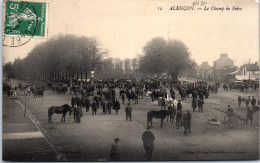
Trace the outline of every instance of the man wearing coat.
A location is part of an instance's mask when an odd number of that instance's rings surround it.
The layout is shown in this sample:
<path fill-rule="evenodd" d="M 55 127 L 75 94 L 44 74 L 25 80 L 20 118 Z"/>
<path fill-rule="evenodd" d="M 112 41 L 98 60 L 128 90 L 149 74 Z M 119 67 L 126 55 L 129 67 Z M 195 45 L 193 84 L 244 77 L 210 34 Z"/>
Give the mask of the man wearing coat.
<path fill-rule="evenodd" d="M 146 131 L 143 133 L 142 138 L 144 148 L 146 152 L 146 156 L 148 156 L 149 160 L 152 156 L 152 153 L 154 149 L 154 142 L 155 138 L 154 134 L 150 131 L 151 127 L 149 126 L 148 126 Z"/>
<path fill-rule="evenodd" d="M 126 122 L 128 119 L 128 117 L 131 122 L 132 108 L 130 106 L 129 102 L 128 105 L 125 110 L 126 114 Z"/>

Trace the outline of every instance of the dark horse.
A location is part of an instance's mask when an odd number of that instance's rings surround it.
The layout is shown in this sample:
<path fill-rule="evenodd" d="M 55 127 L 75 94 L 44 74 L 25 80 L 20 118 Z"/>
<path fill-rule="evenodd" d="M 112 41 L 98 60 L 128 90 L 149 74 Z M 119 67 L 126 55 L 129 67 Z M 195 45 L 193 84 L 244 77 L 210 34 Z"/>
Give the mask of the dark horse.
<path fill-rule="evenodd" d="M 62 123 L 63 118 L 65 123 L 65 117 L 68 111 L 69 111 L 69 114 L 70 116 L 73 110 L 72 107 L 71 107 L 67 104 L 60 106 L 51 106 L 48 110 L 48 123 L 53 123 L 51 118 L 54 113 L 59 114 L 63 114 L 61 120 Z"/>
<path fill-rule="evenodd" d="M 159 119 L 161 119 L 161 123 L 160 127 L 163 127 L 163 122 L 166 117 L 172 112 L 167 110 L 154 111 L 152 110 L 148 112 L 147 115 L 147 127 L 148 127 L 150 122 L 151 126 L 152 127 L 153 127 L 152 123 L 152 119 L 154 118 Z"/>

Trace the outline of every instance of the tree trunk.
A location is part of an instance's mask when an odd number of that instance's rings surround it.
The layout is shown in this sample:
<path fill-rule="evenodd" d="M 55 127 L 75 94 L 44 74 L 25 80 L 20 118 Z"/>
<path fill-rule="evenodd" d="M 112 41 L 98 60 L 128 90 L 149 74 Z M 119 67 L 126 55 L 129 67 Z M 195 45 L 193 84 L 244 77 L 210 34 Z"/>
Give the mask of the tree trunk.
<path fill-rule="evenodd" d="M 81 83 L 83 80 L 83 72 L 81 70 L 80 74 L 81 78 Z"/>
<path fill-rule="evenodd" d="M 78 71 L 76 77 L 78 83 L 79 75 L 79 74 Z"/>

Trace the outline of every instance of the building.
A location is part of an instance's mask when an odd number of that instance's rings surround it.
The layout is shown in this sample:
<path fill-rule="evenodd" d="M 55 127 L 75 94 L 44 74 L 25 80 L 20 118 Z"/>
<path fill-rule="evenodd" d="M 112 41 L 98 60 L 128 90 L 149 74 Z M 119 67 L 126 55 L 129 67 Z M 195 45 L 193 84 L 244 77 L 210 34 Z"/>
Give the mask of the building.
<path fill-rule="evenodd" d="M 233 65 L 233 60 L 228 57 L 228 54 L 221 54 L 219 59 L 215 61 L 214 60 L 213 69 L 212 67 L 213 74 L 212 76 L 214 81 L 219 82 L 225 82 L 228 74 L 229 74 L 235 71 L 235 69 Z"/>
<path fill-rule="evenodd" d="M 211 80 L 212 78 L 212 66 L 209 65 L 208 62 L 202 62 L 202 63 L 198 68 L 196 72 L 197 78 L 205 80 Z"/>
<path fill-rule="evenodd" d="M 234 80 L 252 80 L 259 81 L 259 67 L 258 62 L 253 63 L 255 64 L 244 64 L 244 65 L 240 67 L 240 69 L 233 72 L 229 74 L 233 79 Z"/>

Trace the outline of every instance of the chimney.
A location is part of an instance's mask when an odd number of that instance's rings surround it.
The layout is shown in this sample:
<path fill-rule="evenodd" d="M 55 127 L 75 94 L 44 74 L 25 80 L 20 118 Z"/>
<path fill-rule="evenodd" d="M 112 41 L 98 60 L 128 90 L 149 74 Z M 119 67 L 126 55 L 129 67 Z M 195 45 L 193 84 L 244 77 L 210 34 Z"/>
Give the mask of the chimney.
<path fill-rule="evenodd" d="M 221 57 L 227 57 L 229 55 L 227 54 L 221 54 Z"/>

